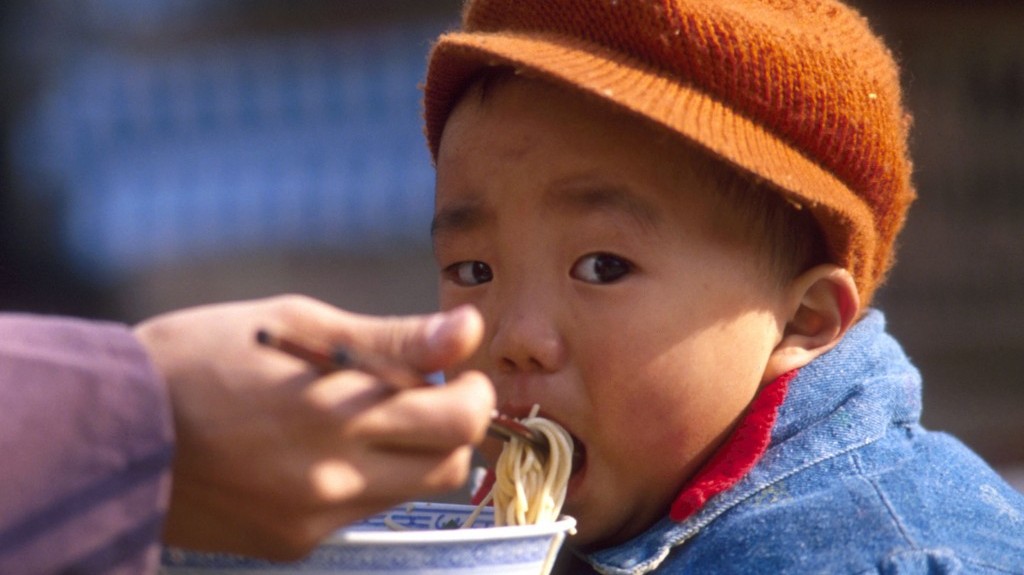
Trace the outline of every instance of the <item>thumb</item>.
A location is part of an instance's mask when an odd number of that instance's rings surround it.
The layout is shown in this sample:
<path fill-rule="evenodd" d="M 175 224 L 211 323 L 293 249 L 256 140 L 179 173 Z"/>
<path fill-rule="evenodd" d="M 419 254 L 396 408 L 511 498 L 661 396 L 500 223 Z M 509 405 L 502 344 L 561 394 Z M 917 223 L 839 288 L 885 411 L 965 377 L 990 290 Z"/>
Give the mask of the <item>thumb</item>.
<path fill-rule="evenodd" d="M 446 311 L 424 316 L 376 318 L 360 329 L 353 330 L 354 344 L 358 347 L 366 348 L 408 364 L 423 372 L 430 372 L 446 369 L 469 357 L 482 342 L 484 327 L 483 318 L 473 306 L 465 305 Z"/>
<path fill-rule="evenodd" d="M 475 352 L 481 343 L 484 332 L 484 324 L 482 316 L 473 306 L 464 305 L 448 311 L 435 314 L 427 319 L 424 338 L 420 339 L 414 337 L 403 346 L 406 360 L 421 369 L 432 371 L 447 368 L 466 359 Z"/>

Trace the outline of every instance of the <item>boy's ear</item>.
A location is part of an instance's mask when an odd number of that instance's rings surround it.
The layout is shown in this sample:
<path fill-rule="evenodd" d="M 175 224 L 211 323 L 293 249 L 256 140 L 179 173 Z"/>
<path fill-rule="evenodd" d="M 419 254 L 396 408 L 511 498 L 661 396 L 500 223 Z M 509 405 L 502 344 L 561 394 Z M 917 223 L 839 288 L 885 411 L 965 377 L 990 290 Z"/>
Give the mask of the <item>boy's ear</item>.
<path fill-rule="evenodd" d="M 762 382 L 767 383 L 790 371 L 804 366 L 836 345 L 860 315 L 859 294 L 852 276 L 847 270 L 831 264 L 823 264 L 812 268 L 794 279 L 786 289 L 785 327 L 781 339 L 769 356 Z"/>

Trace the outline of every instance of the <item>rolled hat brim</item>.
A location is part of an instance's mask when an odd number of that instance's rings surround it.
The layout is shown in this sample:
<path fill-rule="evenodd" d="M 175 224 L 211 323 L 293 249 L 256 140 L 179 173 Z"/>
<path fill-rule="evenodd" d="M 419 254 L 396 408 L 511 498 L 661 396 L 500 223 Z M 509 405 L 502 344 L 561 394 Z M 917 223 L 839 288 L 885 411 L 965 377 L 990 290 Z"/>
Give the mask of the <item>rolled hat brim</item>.
<path fill-rule="evenodd" d="M 848 269 L 861 289 L 876 284 L 875 237 L 858 232 L 873 229 L 873 216 L 864 201 L 839 179 L 773 133 L 700 90 L 670 78 L 619 53 L 574 38 L 508 33 L 454 32 L 443 35 L 432 50 L 424 94 L 425 131 L 431 152 L 436 160 L 445 122 L 473 76 L 483 68 L 506 66 L 528 76 L 547 80 L 606 102 L 683 137 L 773 187 L 797 207 L 810 210 L 821 226 L 836 264 Z M 870 299 L 871 293 L 861 293 L 862 300 Z"/>

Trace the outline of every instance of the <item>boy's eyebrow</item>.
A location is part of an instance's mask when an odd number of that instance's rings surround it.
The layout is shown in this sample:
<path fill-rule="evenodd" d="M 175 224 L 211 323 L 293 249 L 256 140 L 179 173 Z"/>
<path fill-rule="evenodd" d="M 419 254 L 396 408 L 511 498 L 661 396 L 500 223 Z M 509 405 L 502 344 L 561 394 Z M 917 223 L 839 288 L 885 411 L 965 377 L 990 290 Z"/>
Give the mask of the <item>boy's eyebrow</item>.
<path fill-rule="evenodd" d="M 658 209 L 631 192 L 627 186 L 600 184 L 590 184 L 584 180 L 578 181 L 572 180 L 553 186 L 544 199 L 544 208 L 559 212 L 589 213 L 596 212 L 608 212 L 625 214 L 635 221 L 642 227 L 648 229 L 655 227 L 660 218 Z M 431 222 L 431 236 L 435 238 L 443 233 L 464 232 L 482 227 L 495 220 L 496 214 L 481 201 L 476 199 L 455 200 L 438 209 Z"/>
<path fill-rule="evenodd" d="M 431 223 L 431 236 L 435 237 L 444 232 L 468 231 L 472 229 L 478 228 L 494 218 L 494 214 L 484 206 L 482 202 L 474 199 L 468 200 L 458 200 L 441 207 L 434 216 Z"/>
<path fill-rule="evenodd" d="M 644 228 L 653 228 L 660 219 L 658 209 L 632 192 L 627 186 L 602 184 L 590 185 L 584 182 L 573 182 L 554 188 L 545 199 L 546 206 L 556 210 L 578 212 L 617 212 L 629 216 Z"/>

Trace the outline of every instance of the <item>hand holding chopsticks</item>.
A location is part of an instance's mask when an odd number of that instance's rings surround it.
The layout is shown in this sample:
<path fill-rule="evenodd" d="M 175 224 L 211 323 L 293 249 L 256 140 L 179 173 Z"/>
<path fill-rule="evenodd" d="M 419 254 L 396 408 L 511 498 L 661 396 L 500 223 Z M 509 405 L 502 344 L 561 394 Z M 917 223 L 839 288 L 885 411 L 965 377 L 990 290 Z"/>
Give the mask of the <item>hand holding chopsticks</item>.
<path fill-rule="evenodd" d="M 408 388 L 426 384 L 425 376 L 417 372 L 409 366 L 369 352 L 354 352 L 344 347 L 336 346 L 330 349 L 317 348 L 288 337 L 274 334 L 265 329 L 260 329 L 256 335 L 256 341 L 262 345 L 274 348 L 305 361 L 322 373 L 326 373 L 347 369 L 361 371 L 397 387 Z M 531 444 L 535 450 L 542 454 L 548 453 L 548 444 L 543 435 L 514 420 L 495 411 L 487 432 L 494 437 L 507 441 L 515 437 Z"/>
<path fill-rule="evenodd" d="M 462 373 L 442 386 L 425 386 L 422 372 L 404 368 L 405 363 L 429 370 L 445 370 L 465 360 L 478 346 L 483 333 L 481 316 L 468 308 L 427 316 L 384 318 L 353 314 L 300 295 L 261 300 L 205 306 L 158 316 L 135 327 L 135 334 L 166 386 L 173 416 L 174 451 L 171 500 L 163 534 L 168 545 L 286 560 L 301 556 L 334 529 L 402 502 L 420 499 L 461 487 L 468 477 L 473 446 L 483 438 L 495 403 L 493 386 L 477 372 Z M 355 342 L 360 356 L 290 346 L 267 332 L 260 339 L 289 349 L 322 372 L 348 366 L 376 373 L 374 378 L 344 370 L 318 380 L 315 372 L 292 365 L 252 341 L 260 325 L 320 342 Z M 396 392 L 386 393 L 381 381 L 387 381 Z M 404 366 L 392 372 L 394 362 Z"/>

